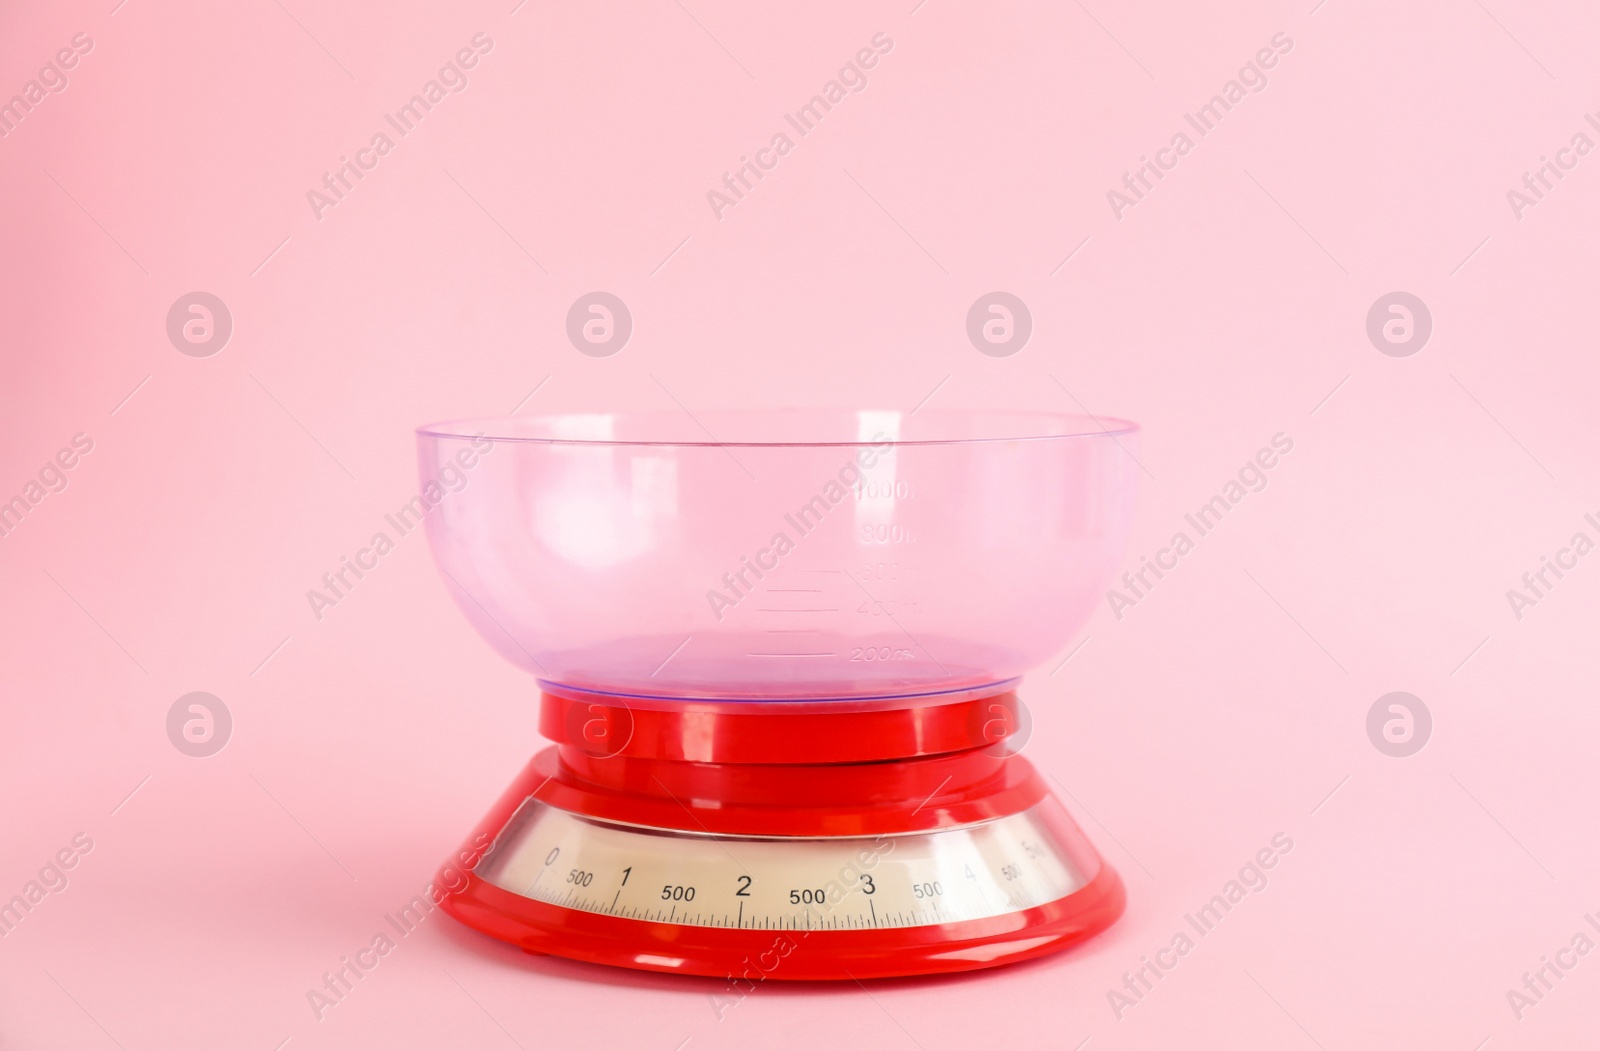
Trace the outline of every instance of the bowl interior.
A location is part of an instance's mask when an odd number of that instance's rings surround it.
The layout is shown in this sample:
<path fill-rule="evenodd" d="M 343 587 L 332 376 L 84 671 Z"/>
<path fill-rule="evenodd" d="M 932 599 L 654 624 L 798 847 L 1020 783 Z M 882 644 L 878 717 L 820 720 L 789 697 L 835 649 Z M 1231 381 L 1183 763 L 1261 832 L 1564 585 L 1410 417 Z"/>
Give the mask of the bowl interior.
<path fill-rule="evenodd" d="M 896 412 L 564 416 L 433 425 L 417 432 L 423 490 L 415 504 L 447 586 L 474 625 L 501 653 L 548 683 L 639 696 L 786 700 L 899 696 L 972 688 L 1013 679 L 1063 647 L 1088 616 L 1124 547 L 1134 490 L 1133 425 L 1085 417 L 925 410 L 914 416 Z"/>

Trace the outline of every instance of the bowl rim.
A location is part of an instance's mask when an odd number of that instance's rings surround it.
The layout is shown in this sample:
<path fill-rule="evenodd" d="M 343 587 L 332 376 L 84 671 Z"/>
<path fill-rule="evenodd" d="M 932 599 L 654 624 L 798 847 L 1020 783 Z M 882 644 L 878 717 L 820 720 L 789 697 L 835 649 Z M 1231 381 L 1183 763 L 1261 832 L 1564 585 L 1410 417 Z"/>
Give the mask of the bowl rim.
<path fill-rule="evenodd" d="M 1110 439 L 1134 435 L 1142 429 L 1138 423 L 1118 417 L 1036 410 L 992 409 L 932 409 L 915 426 L 936 432 L 930 437 L 884 437 L 881 430 L 866 438 L 766 439 L 736 436 L 720 440 L 704 421 L 708 419 L 726 434 L 729 428 L 769 425 L 778 418 L 808 417 L 834 426 L 848 418 L 858 424 L 877 418 L 906 424 L 919 410 L 820 409 L 716 410 L 698 413 L 651 410 L 608 412 L 555 412 L 517 416 L 453 419 L 417 426 L 417 438 L 499 443 L 576 446 L 705 448 L 874 448 Z M 525 432 L 583 424 L 596 425 L 602 421 L 625 422 L 631 427 L 676 425 L 678 429 L 696 428 L 706 434 L 705 439 L 663 438 L 628 438 Z M 938 427 L 992 426 L 1003 421 L 1013 424 L 989 434 L 938 436 Z"/>

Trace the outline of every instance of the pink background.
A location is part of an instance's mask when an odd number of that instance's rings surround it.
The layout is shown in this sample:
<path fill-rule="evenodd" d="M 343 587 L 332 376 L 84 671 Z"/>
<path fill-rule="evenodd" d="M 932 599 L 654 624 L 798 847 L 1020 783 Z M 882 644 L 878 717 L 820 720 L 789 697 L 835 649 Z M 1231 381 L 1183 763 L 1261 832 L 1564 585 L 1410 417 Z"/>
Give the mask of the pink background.
<path fill-rule="evenodd" d="M 80 31 L 94 41 L 69 77 L 0 142 L 1 498 L 10 499 L 80 431 L 95 447 L 1 544 L 0 897 L 10 898 L 80 832 L 94 842 L 70 877 L 0 942 L 0 1047 L 801 1047 L 819 1031 L 879 1047 L 1578 1047 L 1600 1023 L 1600 956 L 1589 956 L 1518 1022 L 1505 995 L 1600 909 L 1595 826 L 1600 555 L 1587 558 L 1518 621 L 1505 594 L 1600 511 L 1593 300 L 1600 158 L 1584 160 L 1519 220 L 1505 194 L 1586 126 L 1600 19 L 1565 5 L 1462 0 L 1312 2 L 960 5 L 941 0 L 762 8 L 711 0 L 606 5 L 71 1 L 0 12 L 0 100 L 11 96 Z M 1130 886 L 1128 915 L 1083 949 L 1003 972 L 860 988 L 763 987 L 719 1021 L 708 1000 L 722 985 L 527 958 L 434 916 L 319 1023 L 304 995 L 412 897 L 536 746 L 532 680 L 492 654 L 448 600 L 422 540 L 409 538 L 319 623 L 304 594 L 416 490 L 411 427 L 437 418 L 506 414 L 543 382 L 522 410 L 830 405 L 1086 407 L 1142 421 L 1144 484 L 1128 564 L 1153 551 L 1277 431 L 1295 451 L 1122 620 L 1102 604 L 1070 664 L 1030 676 L 1034 759 L 1072 789 L 1069 805 Z M 1105 997 L 1279 831 L 1296 845 L 1256 893 L 1119 1022 Z M 719 222 L 705 195 L 879 31 L 895 45 L 853 94 Z M 480 31 L 494 46 L 450 96 L 319 222 L 305 195 Z M 1294 41 L 1267 79 L 1119 222 L 1105 195 L 1280 31 Z M 589 358 L 565 340 L 567 306 L 593 288 L 624 298 L 636 331 L 616 357 Z M 165 335 L 168 306 L 196 288 L 222 297 L 235 319 L 230 343 L 211 358 L 181 355 Z M 1373 700 L 1396 689 L 1422 697 L 1435 719 L 1430 743 L 1410 759 L 1380 755 L 1364 731 Z M 966 340 L 967 307 L 995 288 L 1028 302 L 1036 330 L 1022 353 L 993 359 Z M 236 722 L 223 752 L 195 760 L 167 741 L 167 708 L 195 689 L 222 697 Z M 1367 308 L 1396 288 L 1427 302 L 1435 329 L 1420 354 L 1390 358 L 1366 338 Z"/>

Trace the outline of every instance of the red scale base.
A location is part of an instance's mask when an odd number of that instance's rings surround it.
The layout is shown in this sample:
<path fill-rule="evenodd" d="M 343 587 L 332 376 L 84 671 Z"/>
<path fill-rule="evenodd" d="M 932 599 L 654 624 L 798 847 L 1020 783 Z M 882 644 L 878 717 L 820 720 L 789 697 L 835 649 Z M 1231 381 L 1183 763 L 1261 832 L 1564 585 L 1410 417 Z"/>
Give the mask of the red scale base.
<path fill-rule="evenodd" d="M 807 702 L 713 702 L 643 699 L 548 687 L 542 699 L 540 730 L 557 745 L 538 754 L 476 829 L 454 864 L 441 871 L 442 908 L 468 926 L 532 952 L 650 970 L 742 979 L 845 979 L 943 973 L 996 966 L 1060 950 L 1108 927 L 1124 910 L 1124 889 L 1026 760 L 1005 748 L 1018 714 L 1015 693 L 995 689 L 891 700 Z"/>

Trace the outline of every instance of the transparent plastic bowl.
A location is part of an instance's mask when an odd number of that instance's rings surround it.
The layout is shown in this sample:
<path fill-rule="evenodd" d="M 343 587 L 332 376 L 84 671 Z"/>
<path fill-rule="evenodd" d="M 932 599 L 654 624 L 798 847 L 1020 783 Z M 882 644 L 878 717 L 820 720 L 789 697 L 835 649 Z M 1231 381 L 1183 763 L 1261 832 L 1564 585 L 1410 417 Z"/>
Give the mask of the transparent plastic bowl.
<path fill-rule="evenodd" d="M 772 700 L 896 697 L 972 689 L 1011 681 L 1064 647 L 1087 619 L 1122 553 L 1135 491 L 1134 423 L 1052 414 L 927 411 L 566 415 L 441 423 L 418 429 L 422 494 L 411 510 L 423 521 L 446 585 L 472 623 L 499 652 L 549 685 L 649 697 Z"/>

